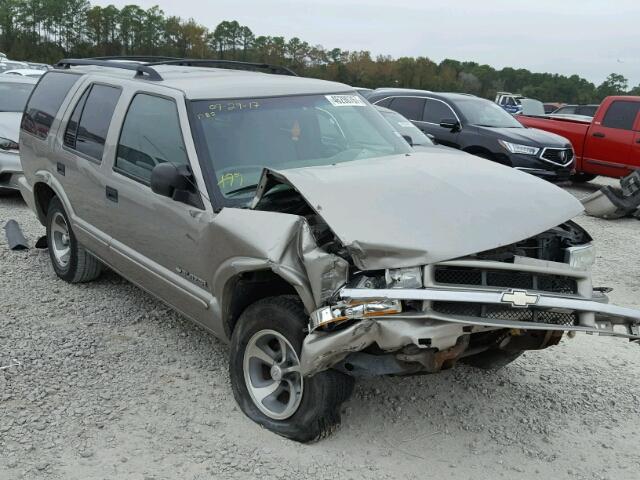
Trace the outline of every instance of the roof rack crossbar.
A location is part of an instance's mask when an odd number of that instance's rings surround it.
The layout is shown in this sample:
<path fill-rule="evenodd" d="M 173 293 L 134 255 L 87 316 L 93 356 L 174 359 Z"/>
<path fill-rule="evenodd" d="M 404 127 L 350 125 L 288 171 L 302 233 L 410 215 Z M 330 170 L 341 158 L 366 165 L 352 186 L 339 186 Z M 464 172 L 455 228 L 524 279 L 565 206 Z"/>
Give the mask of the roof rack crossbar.
<path fill-rule="evenodd" d="M 163 80 L 159 73 L 154 69 L 147 65 L 136 63 L 129 63 L 106 60 L 86 59 L 62 59 L 53 67 L 57 69 L 68 69 L 72 66 L 98 66 L 135 71 L 136 73 L 135 77 L 140 78 L 145 78 L 154 81 L 159 81 Z"/>
<path fill-rule="evenodd" d="M 299 76 L 292 70 L 283 66 L 264 63 L 258 63 L 228 60 L 206 59 L 173 59 L 147 63 L 147 66 L 166 65 L 191 66 L 199 66 L 217 68 L 229 68 L 239 70 L 249 70 L 253 71 L 266 70 L 271 73 L 276 74 L 294 76 Z"/>

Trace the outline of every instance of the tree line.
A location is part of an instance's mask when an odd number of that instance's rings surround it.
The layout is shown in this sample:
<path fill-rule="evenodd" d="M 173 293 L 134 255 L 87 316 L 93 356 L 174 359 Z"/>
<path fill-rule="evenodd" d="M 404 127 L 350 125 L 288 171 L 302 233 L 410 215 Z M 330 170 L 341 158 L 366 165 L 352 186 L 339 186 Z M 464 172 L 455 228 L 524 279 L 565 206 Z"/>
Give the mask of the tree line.
<path fill-rule="evenodd" d="M 186 20 L 176 16 L 166 16 L 157 5 L 146 10 L 136 5 L 128 5 L 119 9 L 114 6 L 93 6 L 86 0 L 0 0 L 0 51 L 13 59 L 52 63 L 64 57 L 83 57 L 125 55 L 150 55 L 201 58 L 212 58 L 283 64 L 301 75 L 337 81 L 360 87 L 395 87 L 464 92 L 491 98 L 500 90 L 516 92 L 545 101 L 559 101 L 571 103 L 596 103 L 607 95 L 620 94 L 640 95 L 640 85 L 630 89 L 625 76 L 613 73 L 600 85 L 596 85 L 577 75 L 568 76 L 548 73 L 535 73 L 528 70 L 508 67 L 497 70 L 489 65 L 446 59 L 437 64 L 426 56 L 393 58 L 385 55 L 374 56 L 368 51 L 352 51 L 313 45 L 297 37 L 256 35 L 250 28 L 235 21 L 223 21 L 211 30 L 192 19 Z"/>

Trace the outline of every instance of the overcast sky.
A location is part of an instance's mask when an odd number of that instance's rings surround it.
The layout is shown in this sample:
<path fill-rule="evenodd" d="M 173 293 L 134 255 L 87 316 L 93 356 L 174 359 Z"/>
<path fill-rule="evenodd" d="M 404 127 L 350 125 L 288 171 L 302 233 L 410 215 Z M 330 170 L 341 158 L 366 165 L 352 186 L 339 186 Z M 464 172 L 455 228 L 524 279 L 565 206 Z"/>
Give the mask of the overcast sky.
<path fill-rule="evenodd" d="M 640 16 L 640 0 L 464 0 L 444 1 L 410 0 L 166 0 L 110 1 L 94 0 L 94 4 L 119 6 L 135 3 L 145 8 L 158 4 L 166 14 L 193 19 L 211 29 L 222 20 L 238 20 L 241 24 L 249 26 L 256 35 L 281 35 L 287 38 L 296 36 L 314 45 L 320 44 L 327 48 L 337 47 L 348 50 L 368 50 L 375 54 L 386 54 L 394 56 L 426 56 L 437 62 L 445 58 L 474 61 L 500 68 L 506 66 L 526 68 L 533 71 L 580 75 L 597 84 L 601 83 L 610 72 L 622 73 L 630 80 L 630 87 L 640 84 L 640 36 L 638 32 Z"/>

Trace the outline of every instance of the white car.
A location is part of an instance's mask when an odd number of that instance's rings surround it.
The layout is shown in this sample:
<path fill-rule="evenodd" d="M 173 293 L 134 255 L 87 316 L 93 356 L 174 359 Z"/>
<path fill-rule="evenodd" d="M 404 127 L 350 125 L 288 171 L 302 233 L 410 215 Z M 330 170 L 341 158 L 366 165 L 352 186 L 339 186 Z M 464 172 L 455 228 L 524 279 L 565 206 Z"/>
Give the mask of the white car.
<path fill-rule="evenodd" d="M 3 72 L 4 75 L 14 75 L 38 78 L 46 72 L 44 70 L 28 69 L 14 69 Z"/>
<path fill-rule="evenodd" d="M 0 196 L 7 193 L 17 190 L 17 179 L 22 173 L 22 168 L 20 163 L 18 139 L 21 119 L 27 101 L 37 81 L 33 78 L 14 75 L 0 75 Z"/>

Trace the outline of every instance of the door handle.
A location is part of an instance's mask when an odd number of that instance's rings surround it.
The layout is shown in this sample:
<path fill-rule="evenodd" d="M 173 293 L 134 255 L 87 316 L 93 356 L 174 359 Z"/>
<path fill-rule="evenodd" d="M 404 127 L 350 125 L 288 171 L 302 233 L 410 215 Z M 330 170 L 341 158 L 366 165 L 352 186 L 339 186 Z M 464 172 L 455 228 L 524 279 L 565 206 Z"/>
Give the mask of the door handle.
<path fill-rule="evenodd" d="M 605 134 L 600 132 L 596 132 L 591 135 L 594 137 L 601 138 L 605 138 Z"/>
<path fill-rule="evenodd" d="M 106 198 L 111 201 L 115 203 L 119 202 L 118 201 L 118 191 L 112 187 L 106 186 Z"/>

